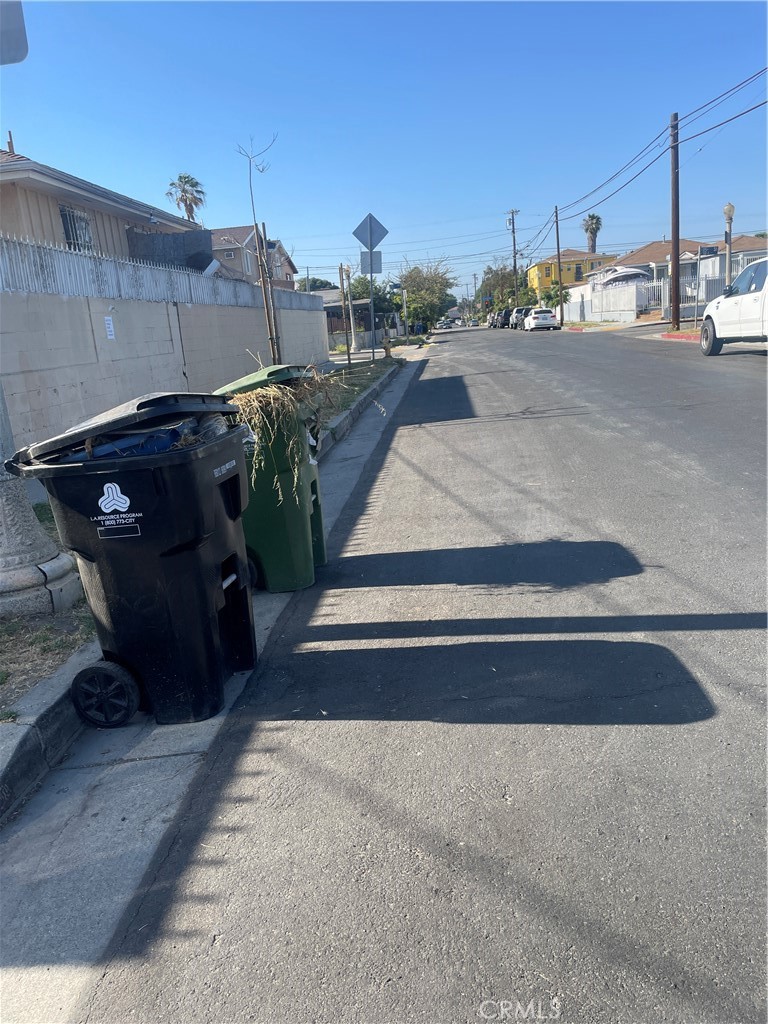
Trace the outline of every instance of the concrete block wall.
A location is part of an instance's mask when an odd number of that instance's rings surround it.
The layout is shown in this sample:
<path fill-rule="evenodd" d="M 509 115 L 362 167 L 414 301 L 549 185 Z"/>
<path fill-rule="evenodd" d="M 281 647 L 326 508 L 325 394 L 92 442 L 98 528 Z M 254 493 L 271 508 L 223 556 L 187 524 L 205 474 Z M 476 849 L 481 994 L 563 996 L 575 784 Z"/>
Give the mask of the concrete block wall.
<path fill-rule="evenodd" d="M 263 308 L 60 297 L 43 294 L 3 293 L 0 321 L 0 381 L 4 389 L 16 448 L 59 434 L 76 423 L 137 396 L 157 391 L 212 390 L 271 362 Z M 328 353 L 325 314 L 312 296 L 301 296 L 299 302 L 288 300 L 278 312 L 283 361 L 302 365 L 327 363 Z M 111 318 L 111 332 L 105 319 Z"/>
<path fill-rule="evenodd" d="M 178 309 L 189 387 L 193 392 L 214 390 L 272 363 L 263 309 L 246 307 L 189 305 L 179 304 Z"/>
<path fill-rule="evenodd" d="M 304 366 L 312 364 L 323 365 L 328 359 L 328 339 L 326 317 L 324 311 L 309 311 L 290 309 L 277 309 L 282 362 Z"/>
<path fill-rule="evenodd" d="M 126 303 L 101 299 L 67 298 L 51 295 L 3 293 L 0 323 L 0 373 L 17 448 L 59 433 L 78 422 L 135 396 L 158 390 L 185 390 L 182 361 L 165 304 L 151 303 Z M 111 317 L 115 336 L 109 340 L 104 317 Z"/>

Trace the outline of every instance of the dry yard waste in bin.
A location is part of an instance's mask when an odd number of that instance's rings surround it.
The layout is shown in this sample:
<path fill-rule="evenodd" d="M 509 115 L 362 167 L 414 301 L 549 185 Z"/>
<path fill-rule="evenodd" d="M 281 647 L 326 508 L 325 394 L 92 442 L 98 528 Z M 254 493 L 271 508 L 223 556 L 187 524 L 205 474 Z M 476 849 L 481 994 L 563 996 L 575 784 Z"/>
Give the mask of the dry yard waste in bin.
<path fill-rule="evenodd" d="M 317 462 L 315 452 L 319 431 L 319 410 L 334 405 L 344 384 L 339 378 L 299 366 L 278 365 L 268 367 L 218 389 L 216 394 L 229 396 L 252 433 L 251 451 L 250 500 L 243 517 L 246 545 L 255 582 L 271 592 L 286 592 L 308 587 L 315 582 L 315 568 L 327 562 Z"/>
<path fill-rule="evenodd" d="M 248 493 L 244 443 L 247 427 L 233 423 L 238 410 L 216 395 L 152 394 L 129 402 L 81 424 L 59 436 L 21 450 L 6 465 L 11 473 L 40 479 L 46 487 L 62 545 L 75 554 L 104 659 L 76 675 L 71 691 L 79 715 L 92 725 L 111 728 L 127 723 L 139 707 L 153 713 L 159 724 L 199 721 L 216 714 L 223 706 L 223 684 L 232 673 L 253 668 L 256 660 L 251 599 L 242 521 Z"/>

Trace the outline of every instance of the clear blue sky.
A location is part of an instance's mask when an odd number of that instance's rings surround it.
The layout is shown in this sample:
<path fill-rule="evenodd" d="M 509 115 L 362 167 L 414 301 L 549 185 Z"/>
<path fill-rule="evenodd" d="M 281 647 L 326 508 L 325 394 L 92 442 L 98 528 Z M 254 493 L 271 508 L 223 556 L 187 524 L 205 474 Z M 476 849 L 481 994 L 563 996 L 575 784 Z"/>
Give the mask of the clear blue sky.
<path fill-rule="evenodd" d="M 256 177 L 257 215 L 293 254 L 300 271 L 333 278 L 338 262 L 358 260 L 352 229 L 370 211 L 391 231 L 382 246 L 385 271 L 396 277 L 404 255 L 412 262 L 445 256 L 459 277 L 458 295 L 491 258 L 511 251 L 504 211 L 517 207 L 518 245 L 525 249 L 557 204 L 563 209 L 613 175 L 668 126 L 670 113 L 687 114 L 766 66 L 766 7 L 760 2 L 594 3 L 248 3 L 24 3 L 30 51 L 25 63 L 3 67 L 0 111 L 3 145 L 10 128 L 18 153 L 167 210 L 167 183 L 181 171 L 198 177 L 208 193 L 202 220 L 211 229 L 250 221 L 246 162 L 235 150 L 252 136 L 257 147 L 278 133 L 266 173 Z M 762 108 L 681 147 L 681 234 L 685 237 L 721 237 L 723 206 L 728 200 L 736 206 L 734 231 L 755 232 L 766 227 L 766 108 Z M 598 212 L 604 222 L 597 248 L 622 252 L 669 233 L 669 154 L 611 200 L 597 201 L 660 152 L 663 135 L 643 160 L 597 195 L 564 211 L 580 215 L 561 224 L 561 245 L 583 249 L 582 210 Z M 680 131 L 682 140 L 765 99 L 765 75 Z M 553 233 L 535 255 L 552 253 Z"/>

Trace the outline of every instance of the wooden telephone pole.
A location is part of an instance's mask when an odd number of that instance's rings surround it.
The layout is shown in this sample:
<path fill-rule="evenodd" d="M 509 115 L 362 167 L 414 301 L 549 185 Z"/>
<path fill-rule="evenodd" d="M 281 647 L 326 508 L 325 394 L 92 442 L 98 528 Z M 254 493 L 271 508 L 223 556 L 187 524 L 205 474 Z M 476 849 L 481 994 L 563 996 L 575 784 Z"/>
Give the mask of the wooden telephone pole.
<path fill-rule="evenodd" d="M 562 328 L 564 321 L 563 287 L 562 280 L 562 275 L 561 256 L 559 231 L 558 209 L 556 205 L 554 211 L 556 235 L 557 258 L 558 276 L 560 325 Z"/>
<path fill-rule="evenodd" d="M 680 240 L 679 215 L 679 158 L 678 135 L 678 113 L 672 113 L 670 119 L 671 190 L 671 242 L 670 265 L 670 308 L 672 331 L 680 329 L 680 269 L 679 262 Z"/>

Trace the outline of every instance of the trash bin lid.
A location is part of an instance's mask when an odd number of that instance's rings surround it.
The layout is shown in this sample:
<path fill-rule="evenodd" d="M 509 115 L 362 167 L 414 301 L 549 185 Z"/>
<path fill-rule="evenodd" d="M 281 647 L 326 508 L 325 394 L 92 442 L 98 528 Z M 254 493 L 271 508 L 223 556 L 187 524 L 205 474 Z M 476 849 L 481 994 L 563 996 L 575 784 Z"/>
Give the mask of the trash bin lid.
<path fill-rule="evenodd" d="M 37 460 L 42 456 L 57 452 L 62 452 L 80 445 L 86 440 L 102 434 L 108 434 L 139 424 L 148 426 L 157 425 L 191 414 L 220 413 L 224 415 L 235 415 L 238 411 L 236 407 L 213 394 L 177 393 L 153 393 L 132 400 L 73 426 L 61 435 L 31 445 L 14 455 L 14 461 Z"/>
<path fill-rule="evenodd" d="M 256 388 L 276 384 L 284 383 L 291 380 L 312 376 L 312 370 L 304 366 L 283 364 L 270 366 L 254 373 L 243 377 L 215 391 L 214 395 L 236 394 L 252 390 Z"/>

